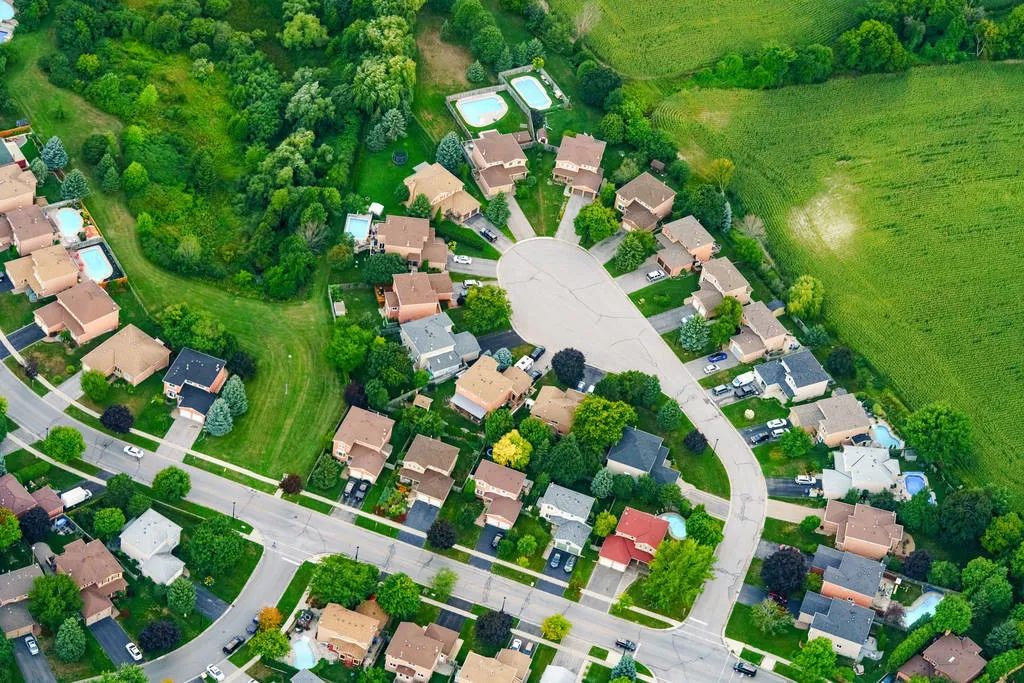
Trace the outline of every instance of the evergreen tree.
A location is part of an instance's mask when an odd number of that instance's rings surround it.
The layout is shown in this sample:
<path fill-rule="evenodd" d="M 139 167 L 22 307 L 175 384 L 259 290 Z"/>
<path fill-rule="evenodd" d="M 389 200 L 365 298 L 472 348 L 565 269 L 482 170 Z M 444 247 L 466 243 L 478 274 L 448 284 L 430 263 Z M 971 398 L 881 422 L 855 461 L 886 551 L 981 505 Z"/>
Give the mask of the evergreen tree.
<path fill-rule="evenodd" d="M 422 218 L 429 218 L 432 210 L 429 199 L 422 193 L 418 193 L 407 209 L 407 213 L 411 216 Z"/>
<path fill-rule="evenodd" d="M 121 184 L 120 175 L 116 168 L 110 168 L 102 175 L 101 184 L 101 189 L 108 194 L 116 192 L 120 190 Z"/>
<path fill-rule="evenodd" d="M 48 176 L 49 172 L 45 162 L 39 157 L 38 157 L 32 161 L 30 165 L 30 169 L 36 178 L 37 182 L 41 184 L 45 182 Z"/>
<path fill-rule="evenodd" d="M 680 327 L 679 334 L 680 345 L 685 349 L 692 352 L 700 352 L 707 348 L 710 338 L 710 329 L 705 319 L 700 314 L 695 314 L 690 318 Z"/>
<path fill-rule="evenodd" d="M 404 138 L 407 133 L 407 125 L 405 117 L 399 109 L 390 109 L 384 113 L 379 124 L 381 127 L 388 141 L 394 141 L 400 138 Z"/>
<path fill-rule="evenodd" d="M 637 671 L 635 662 L 631 656 L 626 653 L 619 661 L 613 669 L 611 675 L 611 679 L 626 678 L 632 681 L 636 680 Z"/>
<path fill-rule="evenodd" d="M 87 181 L 83 173 L 79 169 L 74 169 L 66 175 L 61 187 L 61 194 L 64 200 L 68 200 L 81 199 L 89 195 L 90 191 Z"/>
<path fill-rule="evenodd" d="M 222 436 L 230 433 L 233 427 L 233 420 L 230 407 L 224 398 L 217 398 L 211 406 L 207 414 L 204 426 L 204 430 L 212 436 Z"/>
<path fill-rule="evenodd" d="M 8 473 L 6 463 L 6 455 L 0 452 L 0 477 Z"/>
<path fill-rule="evenodd" d="M 510 214 L 507 197 L 505 193 L 501 192 L 492 199 L 484 211 L 486 217 L 496 226 L 500 228 L 506 225 Z"/>
<path fill-rule="evenodd" d="M 86 649 L 86 637 L 83 629 L 77 617 L 67 617 L 57 631 L 55 642 L 55 650 L 58 657 L 64 662 L 74 662 L 80 660 Z"/>
<path fill-rule="evenodd" d="M 371 152 L 378 152 L 383 150 L 387 144 L 387 140 L 384 128 L 379 124 L 372 127 L 369 131 L 365 139 L 366 148 Z"/>
<path fill-rule="evenodd" d="M 167 597 L 167 607 L 176 613 L 187 617 L 195 607 L 197 596 L 196 587 L 191 581 L 183 576 L 180 576 L 172 582 L 168 588 Z"/>
<path fill-rule="evenodd" d="M 591 482 L 591 492 L 596 498 L 603 499 L 608 497 L 612 492 L 614 473 L 606 467 L 598 471 Z"/>
<path fill-rule="evenodd" d="M 454 132 L 448 132 L 439 142 L 436 153 L 436 161 L 449 170 L 453 172 L 457 171 L 464 158 L 461 141 L 458 135 Z"/>
<path fill-rule="evenodd" d="M 225 384 L 221 396 L 227 403 L 232 416 L 236 417 L 244 414 L 248 411 L 248 406 L 246 390 L 244 384 L 238 375 L 232 375 Z"/>
<path fill-rule="evenodd" d="M 466 77 L 469 82 L 473 84 L 483 84 L 487 79 L 487 74 L 482 64 L 477 60 L 469 65 L 466 72 Z"/>
<path fill-rule="evenodd" d="M 729 201 L 725 201 L 723 212 L 722 225 L 722 231 L 726 233 L 731 229 L 732 223 L 732 213 L 731 204 Z"/>
<path fill-rule="evenodd" d="M 65 168 L 69 161 L 68 155 L 60 138 L 56 136 L 52 136 L 44 145 L 40 152 L 40 157 L 44 162 L 48 170 L 52 171 Z"/>

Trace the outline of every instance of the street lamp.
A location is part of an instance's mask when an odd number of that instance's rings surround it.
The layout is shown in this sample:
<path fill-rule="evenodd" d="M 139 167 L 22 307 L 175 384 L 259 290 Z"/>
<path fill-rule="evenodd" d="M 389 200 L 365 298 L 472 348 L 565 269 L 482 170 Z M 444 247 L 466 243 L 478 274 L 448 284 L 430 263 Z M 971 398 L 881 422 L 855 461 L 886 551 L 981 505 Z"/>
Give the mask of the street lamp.
<path fill-rule="evenodd" d="M 232 503 L 232 519 L 235 519 L 236 502 L 234 500 Z"/>
<path fill-rule="evenodd" d="M 357 545 L 355 550 L 355 554 L 354 561 L 358 562 L 359 548 L 359 546 Z"/>

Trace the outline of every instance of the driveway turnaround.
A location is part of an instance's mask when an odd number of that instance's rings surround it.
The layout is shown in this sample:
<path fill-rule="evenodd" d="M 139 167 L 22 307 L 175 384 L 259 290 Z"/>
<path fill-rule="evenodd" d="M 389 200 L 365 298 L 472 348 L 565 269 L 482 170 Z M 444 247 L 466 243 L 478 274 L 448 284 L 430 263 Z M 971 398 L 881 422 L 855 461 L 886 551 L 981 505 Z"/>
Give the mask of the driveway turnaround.
<path fill-rule="evenodd" d="M 545 346 L 552 351 L 571 346 L 583 350 L 588 362 L 613 373 L 633 369 L 659 376 L 664 393 L 676 399 L 693 424 L 713 443 L 718 443 L 718 452 L 731 482 L 730 513 L 724 528 L 725 540 L 718 546 L 714 575 L 693 607 L 688 620 L 721 637 L 755 549 L 764 522 L 767 494 L 760 466 L 746 443 L 648 322 L 596 259 L 580 247 L 555 239 L 539 238 L 518 243 L 503 255 L 498 268 L 499 283 L 506 289 L 513 308 L 513 328 L 527 341 Z"/>
<path fill-rule="evenodd" d="M 89 629 L 111 661 L 117 666 L 134 663 L 134 659 L 127 653 L 126 646 L 131 640 L 119 623 L 109 616 L 90 625 Z"/>
<path fill-rule="evenodd" d="M 659 268 L 656 255 L 652 255 L 647 259 L 635 270 L 617 277 L 616 282 L 625 293 L 629 294 L 644 288 L 654 283 L 647 279 L 647 274 Z"/>

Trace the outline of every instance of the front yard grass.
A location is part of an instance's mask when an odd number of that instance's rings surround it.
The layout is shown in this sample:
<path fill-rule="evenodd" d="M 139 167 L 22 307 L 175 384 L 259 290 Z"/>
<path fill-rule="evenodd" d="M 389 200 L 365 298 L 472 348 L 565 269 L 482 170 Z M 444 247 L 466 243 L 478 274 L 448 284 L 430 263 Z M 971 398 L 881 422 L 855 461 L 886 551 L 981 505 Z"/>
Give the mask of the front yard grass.
<path fill-rule="evenodd" d="M 751 563 L 744 580 L 744 583 L 748 585 L 764 588 L 765 584 L 760 575 L 761 569 L 763 565 L 763 560 L 759 558 L 755 557 L 751 560 Z"/>
<path fill-rule="evenodd" d="M 38 380 L 34 378 L 30 379 L 25 373 L 23 368 L 12 355 L 4 360 L 5 364 L 17 378 L 25 384 L 34 392 L 40 396 L 45 396 L 49 393 L 49 389 Z"/>
<path fill-rule="evenodd" d="M 646 318 L 684 305 L 684 301 L 697 287 L 697 274 L 688 274 L 683 276 L 665 279 L 630 293 L 629 297 Z"/>
<path fill-rule="evenodd" d="M 588 585 L 590 578 L 597 563 L 598 556 L 598 552 L 589 546 L 584 549 L 582 556 L 578 557 L 575 569 L 574 569 L 569 582 L 569 586 L 566 590 L 563 597 L 576 602 L 580 600 L 582 590 Z"/>
<path fill-rule="evenodd" d="M 725 632 L 726 637 L 731 638 L 792 661 L 799 651 L 801 643 L 806 635 L 806 631 L 800 630 L 791 625 L 785 625 L 780 633 L 773 635 L 766 635 L 758 629 L 753 620 L 751 607 L 737 603 L 734 607 Z"/>
<path fill-rule="evenodd" d="M 778 443 L 768 442 L 757 446 L 752 449 L 761 466 L 763 474 L 768 477 L 795 477 L 796 475 L 814 472 L 820 472 L 826 467 L 831 466 L 831 456 L 829 451 L 821 446 L 817 446 L 804 456 L 799 458 L 788 458 L 779 447 Z"/>
<path fill-rule="evenodd" d="M 43 304 L 39 302 L 32 303 L 25 294 L 3 293 L 0 297 L 0 329 L 8 334 L 32 322 L 34 308 Z M 14 251 L 13 246 L 10 250 L 3 252 L 5 256 L 10 252 Z"/>
<path fill-rule="evenodd" d="M 772 518 L 766 518 L 762 535 L 762 539 L 770 542 L 794 546 L 807 553 L 814 553 L 819 545 L 831 545 L 829 537 L 817 533 L 813 531 L 807 532 L 801 529 L 799 524 Z"/>
<path fill-rule="evenodd" d="M 666 433 L 658 427 L 656 410 L 669 398 L 663 396 L 658 405 L 651 409 L 638 408 L 637 412 L 638 416 L 638 428 L 663 437 L 665 446 L 669 448 L 671 461 L 683 479 L 699 489 L 727 499 L 730 494 L 730 484 L 726 470 L 710 445 L 700 454 L 696 455 L 686 448 L 683 442 L 687 434 L 693 429 L 693 425 L 685 415 L 679 429 Z"/>
<path fill-rule="evenodd" d="M 216 475 L 236 482 L 265 493 L 272 494 L 276 491 L 277 487 L 226 467 L 195 456 L 190 454 L 185 454 L 183 463 L 207 471 Z"/>
<path fill-rule="evenodd" d="M 85 627 L 86 649 L 82 658 L 76 662 L 65 662 L 55 655 L 54 635 L 42 635 L 37 637 L 38 644 L 50 663 L 59 682 L 64 683 L 91 678 L 106 672 L 114 671 L 115 667 L 91 632 Z"/>
<path fill-rule="evenodd" d="M 473 495 L 461 490 L 452 490 L 444 504 L 438 516 L 439 519 L 444 519 L 451 523 L 456 530 L 457 544 L 469 548 L 474 548 L 482 531 L 482 527 L 475 525 L 475 520 L 483 510 L 483 504 Z"/>
<path fill-rule="evenodd" d="M 736 366 L 699 379 L 699 384 L 705 388 L 712 388 L 721 384 L 728 384 L 736 377 L 749 371 L 753 368 L 752 364 L 741 363 Z"/>
<path fill-rule="evenodd" d="M 94 402 L 84 394 L 78 401 L 101 414 L 110 405 L 125 405 L 135 418 L 134 428 L 158 436 L 163 437 L 173 422 L 171 414 L 174 405 L 165 399 L 162 392 L 162 372 L 158 372 L 135 387 L 122 380 L 117 380 L 111 384 L 108 397 L 102 402 Z"/>
<path fill-rule="evenodd" d="M 517 186 L 516 199 L 537 235 L 542 236 L 552 236 L 556 233 L 566 199 L 564 195 L 564 186 L 555 183 L 552 179 L 552 173 L 554 166 L 554 154 L 545 151 L 538 146 L 527 151 L 527 155 L 530 175 L 535 179 L 535 183 L 531 188 L 522 182 Z"/>
<path fill-rule="evenodd" d="M 724 406 L 722 411 L 732 424 L 738 428 L 743 428 L 763 424 L 770 420 L 788 417 L 789 410 L 776 399 L 764 399 L 755 396 Z M 752 410 L 754 414 L 752 418 L 748 418 L 743 414 L 748 410 Z"/>
<path fill-rule="evenodd" d="M 175 649 L 192 640 L 205 630 L 212 622 L 195 610 L 187 617 L 183 617 L 166 608 L 166 599 L 157 596 L 155 584 L 146 580 L 129 580 L 127 596 L 116 600 L 120 614 L 117 619 L 135 643 L 139 643 L 139 635 L 148 624 L 157 620 L 170 620 L 178 626 L 181 632 L 181 641 L 171 649 Z M 152 659 L 165 653 L 170 650 L 162 650 L 155 652 L 146 652 L 146 658 Z"/>
<path fill-rule="evenodd" d="M 530 666 L 530 674 L 527 683 L 539 683 L 543 675 L 544 670 L 551 664 L 558 650 L 546 644 L 539 644 L 534 652 Z"/>
<path fill-rule="evenodd" d="M 705 355 L 703 352 L 694 352 L 684 348 L 680 342 L 679 337 L 679 330 L 675 329 L 662 335 L 662 338 L 669 347 L 675 354 L 681 363 L 686 363 Z"/>
<path fill-rule="evenodd" d="M 72 404 L 65 408 L 64 412 L 70 417 L 89 426 L 94 429 L 110 436 L 136 445 L 151 451 L 156 451 L 159 445 L 157 442 L 130 432 L 126 433 L 119 433 L 109 429 L 101 423 L 101 421 Z"/>

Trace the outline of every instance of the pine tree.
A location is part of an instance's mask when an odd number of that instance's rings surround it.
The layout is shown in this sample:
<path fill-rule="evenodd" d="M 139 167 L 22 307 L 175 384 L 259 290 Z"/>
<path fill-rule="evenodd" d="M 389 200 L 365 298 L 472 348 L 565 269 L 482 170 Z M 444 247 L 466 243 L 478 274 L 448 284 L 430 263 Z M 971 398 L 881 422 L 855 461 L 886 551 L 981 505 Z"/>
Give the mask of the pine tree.
<path fill-rule="evenodd" d="M 370 129 L 365 139 L 366 148 L 371 152 L 378 152 L 384 149 L 387 145 L 387 141 L 384 129 L 379 123 Z"/>
<path fill-rule="evenodd" d="M 390 109 L 382 116 L 380 124 L 388 140 L 393 141 L 405 137 L 407 132 L 405 116 L 397 109 Z"/>
<path fill-rule="evenodd" d="M 0 452 L 0 476 L 7 474 L 8 472 L 6 464 L 6 455 Z"/>
<path fill-rule="evenodd" d="M 218 398 L 212 404 L 207 414 L 204 429 L 208 433 L 213 436 L 222 436 L 230 433 L 233 427 L 233 420 L 230 408 L 227 403 L 223 398 Z"/>
<path fill-rule="evenodd" d="M 482 64 L 478 60 L 471 63 L 467 69 L 466 73 L 466 77 L 469 82 L 473 84 L 480 84 L 485 82 L 487 78 L 487 74 Z"/>
<path fill-rule="evenodd" d="M 611 679 L 626 678 L 632 681 L 636 680 L 637 671 L 635 662 L 631 656 L 627 654 L 622 657 L 613 669 L 611 675 Z"/>
<path fill-rule="evenodd" d="M 703 317 L 698 314 L 691 317 L 681 326 L 679 339 L 681 344 L 686 350 L 694 352 L 699 352 L 705 349 L 709 343 L 710 335 L 709 326 Z"/>
<path fill-rule="evenodd" d="M 36 178 L 37 182 L 41 184 L 45 182 L 48 176 L 49 172 L 45 162 L 39 157 L 38 157 L 32 161 L 30 165 L 30 169 Z"/>
<path fill-rule="evenodd" d="M 436 161 L 450 171 L 455 172 L 463 160 L 463 153 L 461 140 L 455 132 L 448 132 L 439 142 L 436 153 Z"/>
<path fill-rule="evenodd" d="M 730 201 L 725 201 L 723 212 L 722 226 L 722 230 L 724 233 L 728 233 L 732 226 L 732 211 Z"/>
<path fill-rule="evenodd" d="M 60 138 L 56 136 L 52 136 L 44 145 L 40 152 L 40 156 L 50 171 L 66 168 L 69 161 L 68 155 Z"/>
<path fill-rule="evenodd" d="M 67 200 L 81 199 L 89 195 L 90 191 L 87 181 L 83 173 L 79 169 L 74 169 L 66 175 L 61 187 L 61 193 L 63 198 Z"/>
<path fill-rule="evenodd" d="M 231 376 L 226 383 L 222 392 L 222 397 L 227 403 L 232 415 L 237 417 L 246 413 L 248 408 L 247 396 L 244 384 L 237 374 Z"/>
<path fill-rule="evenodd" d="M 116 168 L 110 168 L 102 175 L 101 188 L 105 193 L 113 193 L 119 191 L 121 184 L 120 175 Z"/>

